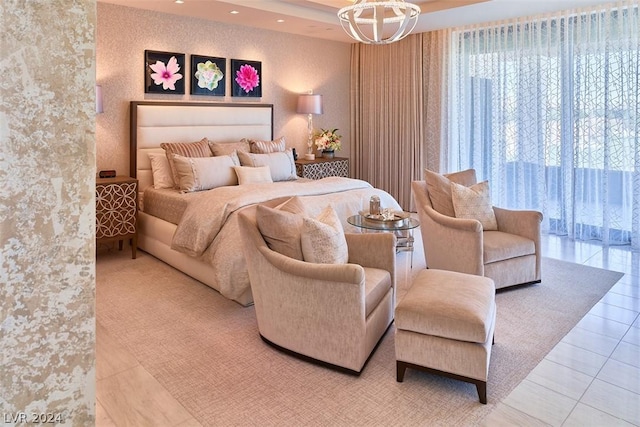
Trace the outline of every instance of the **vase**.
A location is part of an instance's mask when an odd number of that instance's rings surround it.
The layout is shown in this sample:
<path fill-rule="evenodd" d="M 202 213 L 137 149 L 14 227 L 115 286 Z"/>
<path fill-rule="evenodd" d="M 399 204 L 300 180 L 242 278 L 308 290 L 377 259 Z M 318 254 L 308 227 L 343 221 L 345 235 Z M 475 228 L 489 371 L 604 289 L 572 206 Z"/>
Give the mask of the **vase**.
<path fill-rule="evenodd" d="M 323 150 L 322 153 L 322 157 L 325 158 L 334 158 L 334 150 Z"/>

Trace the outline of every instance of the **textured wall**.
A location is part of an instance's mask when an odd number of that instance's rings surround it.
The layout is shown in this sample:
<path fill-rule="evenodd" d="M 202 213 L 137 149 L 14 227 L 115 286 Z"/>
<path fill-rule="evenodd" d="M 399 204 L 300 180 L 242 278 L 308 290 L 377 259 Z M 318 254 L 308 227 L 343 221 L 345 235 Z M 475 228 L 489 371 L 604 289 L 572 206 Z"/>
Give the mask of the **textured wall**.
<path fill-rule="evenodd" d="M 94 127 L 95 41 L 96 5 L 94 0 L 2 0 L 0 4 L 0 26 L 2 32 L 0 51 L 0 222 L 0 417 L 0 421 L 36 422 L 32 414 L 50 413 L 54 420 L 69 425 L 92 425 L 94 416 L 94 309 L 95 267 L 94 218 L 95 134 Z"/>
<path fill-rule="evenodd" d="M 349 157 L 349 90 L 350 44 L 327 41 L 283 33 L 218 23 L 98 2 L 97 59 L 97 83 L 103 86 L 105 112 L 96 118 L 97 169 L 115 169 L 122 174 L 129 173 L 129 101 L 152 100 L 225 102 L 261 102 L 274 104 L 274 136 L 284 135 L 288 145 L 303 153 L 306 148 L 307 123 L 305 115 L 295 113 L 297 94 L 310 90 L 323 95 L 325 113 L 314 117 L 314 128 L 338 127 L 344 138 L 343 150 L 337 154 Z M 186 54 L 185 63 L 188 70 L 191 54 L 227 58 L 228 68 L 230 58 L 262 61 L 262 98 L 235 98 L 230 96 L 231 79 L 227 78 L 227 97 L 218 97 L 189 95 L 189 79 L 186 80 L 185 95 L 144 94 L 144 49 Z"/>

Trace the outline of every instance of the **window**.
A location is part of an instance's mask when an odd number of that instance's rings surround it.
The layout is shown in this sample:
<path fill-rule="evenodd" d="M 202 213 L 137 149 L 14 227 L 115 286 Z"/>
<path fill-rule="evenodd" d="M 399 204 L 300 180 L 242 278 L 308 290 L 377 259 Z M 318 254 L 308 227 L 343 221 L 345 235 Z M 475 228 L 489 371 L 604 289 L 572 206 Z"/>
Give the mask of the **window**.
<path fill-rule="evenodd" d="M 599 239 L 608 244 L 630 244 L 640 248 L 640 48 L 638 6 L 628 1 L 622 9 L 598 9 L 579 15 L 567 13 L 552 17 L 530 18 L 502 25 L 453 32 L 449 88 L 449 170 L 458 170 L 473 167 L 481 178 L 490 180 L 494 205 L 541 210 L 545 217 L 543 228 L 547 231 L 583 239 Z"/>

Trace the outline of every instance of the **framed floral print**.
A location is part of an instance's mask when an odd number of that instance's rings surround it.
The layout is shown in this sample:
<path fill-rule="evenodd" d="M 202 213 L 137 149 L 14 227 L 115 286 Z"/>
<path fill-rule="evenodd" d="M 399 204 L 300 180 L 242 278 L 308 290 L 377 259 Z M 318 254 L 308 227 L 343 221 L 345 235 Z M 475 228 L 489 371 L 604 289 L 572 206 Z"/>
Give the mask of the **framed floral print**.
<path fill-rule="evenodd" d="M 185 54 L 159 51 L 145 50 L 145 93 L 160 93 L 185 94 L 185 81 L 184 77 L 185 61 Z"/>
<path fill-rule="evenodd" d="M 232 79 L 232 96 L 241 97 L 262 97 L 261 84 L 261 62 L 257 61 L 251 61 L 232 59 L 231 61 Z"/>
<path fill-rule="evenodd" d="M 195 95 L 225 96 L 226 80 L 226 58 L 210 57 L 205 56 L 191 55 L 191 69 L 190 94 Z"/>

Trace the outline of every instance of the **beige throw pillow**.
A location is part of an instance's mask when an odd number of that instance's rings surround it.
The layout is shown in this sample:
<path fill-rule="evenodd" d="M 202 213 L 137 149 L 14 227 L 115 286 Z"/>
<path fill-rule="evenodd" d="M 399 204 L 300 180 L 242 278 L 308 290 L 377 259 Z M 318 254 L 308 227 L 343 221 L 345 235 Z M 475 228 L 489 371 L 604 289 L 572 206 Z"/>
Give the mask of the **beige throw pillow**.
<path fill-rule="evenodd" d="M 259 230 L 267 244 L 269 248 L 283 255 L 299 260 L 303 260 L 303 256 L 301 244 L 301 235 L 303 220 L 303 215 L 297 213 L 293 213 L 283 210 L 271 208 L 258 204 L 256 212 L 256 220 Z"/>
<path fill-rule="evenodd" d="M 271 175 L 269 166 L 256 167 L 244 166 L 233 166 L 237 176 L 239 185 L 242 185 L 258 183 L 269 183 L 273 182 Z"/>
<path fill-rule="evenodd" d="M 302 201 L 299 196 L 295 196 L 290 198 L 276 207 L 276 209 L 301 215 L 306 216 L 307 214 L 306 209 Z"/>
<path fill-rule="evenodd" d="M 209 142 L 207 138 L 204 138 L 198 142 L 184 143 L 163 143 L 160 145 L 165 151 L 169 164 L 171 170 L 174 183 L 177 186 L 179 182 L 179 178 L 173 161 L 173 157 L 175 154 L 187 157 L 210 157 L 212 154 L 209 146 Z"/>
<path fill-rule="evenodd" d="M 240 164 L 236 154 L 235 153 L 230 156 L 206 157 L 186 157 L 175 154 L 173 156 L 174 164 L 179 178 L 178 187 L 182 192 L 189 192 L 205 190 L 226 186 L 238 185 L 238 179 L 233 167 Z"/>
<path fill-rule="evenodd" d="M 250 145 L 248 141 L 243 139 L 243 140 L 236 142 L 209 142 L 210 149 L 214 156 L 230 155 L 234 152 L 250 152 Z"/>
<path fill-rule="evenodd" d="M 292 151 L 289 149 L 283 152 L 277 152 L 266 154 L 260 154 L 241 152 L 237 152 L 242 166 L 251 166 L 255 167 L 262 166 L 269 166 L 271 175 L 273 182 L 292 180 L 296 180 L 297 178 L 295 163 L 293 157 Z"/>
<path fill-rule="evenodd" d="M 162 153 L 149 153 L 148 156 L 150 160 L 153 178 L 153 187 L 156 189 L 171 189 L 175 188 L 171 170 L 166 154 Z"/>
<path fill-rule="evenodd" d="M 262 154 L 266 154 L 276 152 L 284 152 L 286 148 L 286 144 L 284 136 L 271 141 L 256 140 L 250 139 L 248 140 L 250 145 L 250 151 L 253 153 Z"/>
<path fill-rule="evenodd" d="M 456 218 L 475 219 L 481 222 L 484 231 L 497 230 L 497 223 L 491 202 L 489 184 L 487 180 L 469 187 L 451 182 L 451 186 L 452 200 Z"/>
<path fill-rule="evenodd" d="M 468 187 L 476 183 L 475 169 L 471 169 L 444 175 L 425 169 L 424 176 L 428 189 L 430 200 L 434 209 L 439 213 L 455 218 L 455 214 L 452 202 L 451 185 L 451 181 Z"/>
<path fill-rule="evenodd" d="M 342 225 L 338 216 L 333 207 L 329 205 L 320 214 L 316 219 L 307 217 L 303 218 L 301 237 L 301 242 L 303 257 L 305 261 L 314 263 L 335 264 L 344 264 L 348 263 L 348 248 Z"/>

